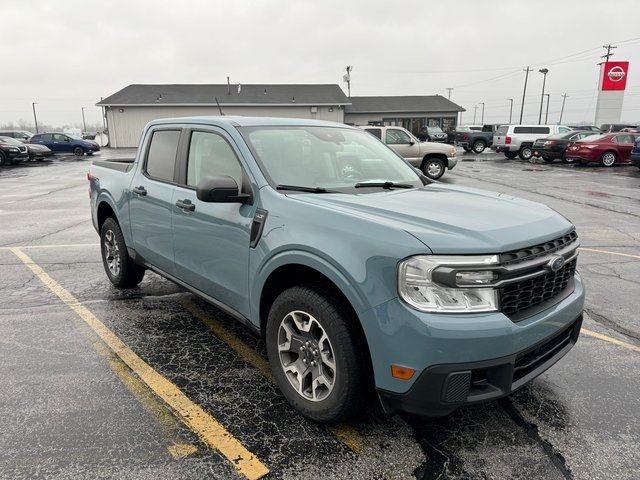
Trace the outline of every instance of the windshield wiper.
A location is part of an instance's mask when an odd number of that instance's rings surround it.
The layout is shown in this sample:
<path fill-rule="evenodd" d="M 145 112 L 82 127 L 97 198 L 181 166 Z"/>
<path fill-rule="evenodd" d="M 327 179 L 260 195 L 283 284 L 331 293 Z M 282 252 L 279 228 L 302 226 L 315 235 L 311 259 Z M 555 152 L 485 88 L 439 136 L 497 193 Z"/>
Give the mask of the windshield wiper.
<path fill-rule="evenodd" d="M 297 191 L 313 193 L 335 193 L 323 187 L 314 187 L 302 186 L 290 185 L 280 184 L 276 186 L 276 190 Z"/>
<path fill-rule="evenodd" d="M 414 185 L 403 183 L 396 183 L 391 181 L 379 182 L 374 181 L 372 182 L 362 182 L 354 184 L 354 188 L 378 187 L 381 187 L 386 189 L 397 188 L 414 188 Z"/>

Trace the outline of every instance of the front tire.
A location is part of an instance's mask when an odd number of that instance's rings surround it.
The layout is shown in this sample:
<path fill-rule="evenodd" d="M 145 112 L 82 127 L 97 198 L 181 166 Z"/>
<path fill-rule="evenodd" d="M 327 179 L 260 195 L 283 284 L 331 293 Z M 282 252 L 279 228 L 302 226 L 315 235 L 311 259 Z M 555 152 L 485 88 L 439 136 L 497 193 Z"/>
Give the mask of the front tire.
<path fill-rule="evenodd" d="M 512 160 L 513 159 L 515 159 L 518 155 L 518 153 L 516 152 L 505 152 L 505 157 Z"/>
<path fill-rule="evenodd" d="M 615 163 L 617 158 L 615 153 L 611 151 L 609 151 L 604 153 L 601 157 L 600 162 L 603 166 L 608 167 L 612 167 Z"/>
<path fill-rule="evenodd" d="M 548 163 L 552 163 L 554 162 L 554 158 L 548 156 L 544 156 L 542 157 L 544 161 Z"/>
<path fill-rule="evenodd" d="M 132 288 L 138 285 L 142 280 L 145 273 L 145 269 L 134 263 L 132 259 L 129 257 L 123 235 L 118 223 L 112 218 L 107 218 L 100 229 L 100 241 L 103 264 L 107 276 L 113 285 L 119 289 Z"/>
<path fill-rule="evenodd" d="M 5 154 L 1 151 L 0 152 L 0 166 L 4 166 L 7 163 Z"/>
<path fill-rule="evenodd" d="M 84 155 L 84 151 L 81 146 L 80 148 L 79 146 L 73 149 L 73 154 L 76 156 L 80 157 Z"/>
<path fill-rule="evenodd" d="M 530 146 L 524 146 L 523 148 L 522 146 L 518 154 L 518 155 L 522 161 L 523 160 L 527 161 L 531 159 L 533 154 Z"/>
<path fill-rule="evenodd" d="M 480 140 L 476 140 L 473 145 L 473 149 L 474 153 L 478 154 L 483 153 L 487 146 L 485 142 Z"/>
<path fill-rule="evenodd" d="M 438 158 L 427 158 L 423 163 L 422 170 L 425 175 L 432 180 L 436 180 L 442 177 L 445 171 L 445 165 L 444 161 Z"/>
<path fill-rule="evenodd" d="M 362 347 L 351 321 L 335 301 L 321 290 L 305 286 L 296 286 L 283 291 L 275 300 L 269 312 L 266 331 L 266 343 L 268 356 L 272 371 L 282 392 L 291 405 L 307 418 L 320 423 L 338 422 L 350 416 L 361 407 L 367 392 L 367 382 L 366 359 L 362 356 L 366 349 Z"/>

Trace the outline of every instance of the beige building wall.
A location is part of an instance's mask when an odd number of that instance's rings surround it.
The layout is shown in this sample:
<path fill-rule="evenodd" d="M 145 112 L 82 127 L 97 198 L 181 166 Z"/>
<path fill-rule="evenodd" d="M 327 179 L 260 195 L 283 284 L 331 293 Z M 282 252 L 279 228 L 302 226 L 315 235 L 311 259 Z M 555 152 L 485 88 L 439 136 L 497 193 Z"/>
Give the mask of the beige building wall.
<path fill-rule="evenodd" d="M 107 117 L 110 145 L 115 148 L 137 147 L 145 125 L 150 121 L 161 118 L 166 118 L 211 115 L 220 115 L 217 106 L 134 106 L 110 107 L 107 111 Z M 235 107 L 225 106 L 221 108 L 226 115 L 301 118 L 331 121 L 344 123 L 344 111 L 342 106 L 274 106 L 266 105 L 264 106 L 241 106 Z"/>

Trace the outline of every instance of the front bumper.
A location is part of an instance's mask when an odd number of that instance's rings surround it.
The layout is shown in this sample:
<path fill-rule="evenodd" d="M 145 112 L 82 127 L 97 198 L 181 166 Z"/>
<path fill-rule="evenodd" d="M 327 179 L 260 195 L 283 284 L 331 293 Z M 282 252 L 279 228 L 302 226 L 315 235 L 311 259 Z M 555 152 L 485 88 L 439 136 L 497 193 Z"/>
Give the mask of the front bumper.
<path fill-rule="evenodd" d="M 640 167 L 640 153 L 636 153 L 632 152 L 630 155 L 630 162 L 635 165 L 639 167 Z"/>
<path fill-rule="evenodd" d="M 408 392 L 401 394 L 380 390 L 378 391 L 384 410 L 388 413 L 393 413 L 399 410 L 420 415 L 438 416 L 447 415 L 459 407 L 494 400 L 509 395 L 548 369 L 567 353 L 577 341 L 582 323 L 582 314 L 573 323 L 546 339 L 524 350 L 508 356 L 477 362 L 438 365 L 425 369 Z"/>
<path fill-rule="evenodd" d="M 554 151 L 546 150 L 543 148 L 536 148 L 534 145 L 533 152 L 533 156 L 538 157 L 536 158 L 545 157 L 555 159 L 561 159 L 562 157 L 562 152 L 558 152 Z"/>
<path fill-rule="evenodd" d="M 458 159 L 459 158 L 450 156 L 451 157 L 447 157 L 448 167 L 449 170 L 453 169 L 457 164 L 458 163 Z"/>

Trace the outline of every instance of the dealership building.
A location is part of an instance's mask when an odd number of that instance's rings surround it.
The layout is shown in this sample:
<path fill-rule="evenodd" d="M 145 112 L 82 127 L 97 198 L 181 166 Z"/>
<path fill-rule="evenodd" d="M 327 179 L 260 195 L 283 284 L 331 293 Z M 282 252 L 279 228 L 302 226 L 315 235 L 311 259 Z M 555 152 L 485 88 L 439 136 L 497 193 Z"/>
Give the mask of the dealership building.
<path fill-rule="evenodd" d="M 457 113 L 465 109 L 439 95 L 429 96 L 347 97 L 339 86 L 334 84 L 192 84 L 146 85 L 130 85 L 100 101 L 96 106 L 103 107 L 109 133 L 109 144 L 113 147 L 137 147 L 144 127 L 148 122 L 157 118 L 214 115 L 220 115 L 221 110 L 225 115 L 286 117 L 324 120 L 357 125 L 365 125 L 371 123 L 384 123 L 388 125 L 400 125 L 415 133 L 424 125 L 437 125 L 445 128 L 456 125 Z"/>

